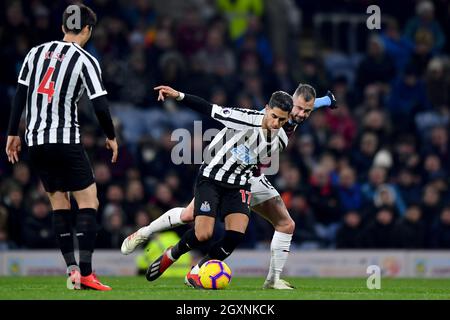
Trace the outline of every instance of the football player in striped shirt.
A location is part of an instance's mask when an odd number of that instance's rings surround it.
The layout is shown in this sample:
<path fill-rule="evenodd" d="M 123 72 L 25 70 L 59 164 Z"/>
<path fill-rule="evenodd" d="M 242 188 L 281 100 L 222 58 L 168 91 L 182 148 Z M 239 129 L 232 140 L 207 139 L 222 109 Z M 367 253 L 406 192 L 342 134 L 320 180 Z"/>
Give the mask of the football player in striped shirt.
<path fill-rule="evenodd" d="M 271 255 L 269 271 L 264 284 L 262 288 L 273 289 L 291 289 L 294 287 L 280 277 L 288 257 L 290 245 L 295 228 L 295 224 L 278 192 L 271 184 L 258 167 L 254 172 L 253 176 L 250 180 L 252 197 L 250 204 L 251 209 L 263 217 L 272 224 L 275 230 L 271 243 Z M 121 250 L 123 254 L 130 254 L 141 244 L 147 242 L 153 234 L 173 228 L 194 221 L 194 216 L 193 212 L 194 204 L 194 199 L 186 208 L 179 207 L 171 209 L 152 222 L 150 225 L 141 228 L 124 240 Z M 298 125 L 307 120 L 313 111 L 323 107 L 327 107 L 333 109 L 337 108 L 337 103 L 333 94 L 329 90 L 325 96 L 316 99 L 316 93 L 314 88 L 306 84 L 299 84 L 293 96 L 294 106 L 288 122 L 283 126 L 288 136 L 293 134 Z"/>

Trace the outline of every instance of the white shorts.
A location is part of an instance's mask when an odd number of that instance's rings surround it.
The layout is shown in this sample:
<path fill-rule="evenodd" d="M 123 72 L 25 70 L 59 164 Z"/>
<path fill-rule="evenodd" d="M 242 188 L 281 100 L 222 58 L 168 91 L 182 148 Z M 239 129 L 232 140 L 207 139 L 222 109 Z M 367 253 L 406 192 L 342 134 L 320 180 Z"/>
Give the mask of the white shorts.
<path fill-rule="evenodd" d="M 279 196 L 278 192 L 271 184 L 264 174 L 257 177 L 253 177 L 248 180 L 251 186 L 251 193 L 250 208 L 264 202 L 272 198 Z"/>

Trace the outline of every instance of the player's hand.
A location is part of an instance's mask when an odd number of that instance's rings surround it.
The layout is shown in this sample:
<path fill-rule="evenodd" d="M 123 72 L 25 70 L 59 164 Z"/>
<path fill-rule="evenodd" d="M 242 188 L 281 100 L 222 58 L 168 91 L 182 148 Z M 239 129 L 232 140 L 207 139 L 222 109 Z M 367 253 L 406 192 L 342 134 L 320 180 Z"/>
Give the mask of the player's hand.
<path fill-rule="evenodd" d="M 331 104 L 329 106 L 330 109 L 334 109 L 338 108 L 337 101 L 333 93 L 329 90 L 327 92 L 327 96 L 330 98 L 331 102 Z"/>
<path fill-rule="evenodd" d="M 161 85 L 163 86 L 158 86 L 153 89 L 159 91 L 158 96 L 158 101 L 164 101 L 166 97 L 167 98 L 175 98 L 179 97 L 180 93 L 172 88 L 168 86 L 165 86 Z"/>
<path fill-rule="evenodd" d="M 19 154 L 21 150 L 21 140 L 19 136 L 8 136 L 7 139 L 6 149 L 6 153 L 8 158 L 8 161 L 12 163 L 13 164 L 18 162 L 19 160 Z"/>
<path fill-rule="evenodd" d="M 114 163 L 117 161 L 118 153 L 118 144 L 116 138 L 115 138 L 111 140 L 107 138 L 106 141 L 106 147 L 108 150 L 112 150 L 113 154 L 112 157 L 111 162 Z"/>

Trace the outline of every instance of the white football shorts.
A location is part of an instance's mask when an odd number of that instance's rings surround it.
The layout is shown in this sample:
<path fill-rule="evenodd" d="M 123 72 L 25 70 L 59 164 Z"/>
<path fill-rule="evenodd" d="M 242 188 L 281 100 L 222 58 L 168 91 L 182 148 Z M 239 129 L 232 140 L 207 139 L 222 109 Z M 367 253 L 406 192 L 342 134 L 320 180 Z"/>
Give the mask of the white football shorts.
<path fill-rule="evenodd" d="M 248 180 L 251 185 L 251 190 L 250 208 L 264 202 L 272 198 L 279 196 L 278 191 L 272 185 L 264 174 L 259 175 L 261 176 L 256 177 L 252 177 Z"/>

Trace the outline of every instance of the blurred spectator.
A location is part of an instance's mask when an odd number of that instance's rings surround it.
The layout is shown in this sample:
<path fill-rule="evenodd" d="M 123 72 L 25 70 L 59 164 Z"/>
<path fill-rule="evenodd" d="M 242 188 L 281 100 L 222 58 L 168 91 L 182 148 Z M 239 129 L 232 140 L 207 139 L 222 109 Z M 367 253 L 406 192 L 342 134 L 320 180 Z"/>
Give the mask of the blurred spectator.
<path fill-rule="evenodd" d="M 369 132 L 374 133 L 377 137 L 379 141 L 385 141 L 389 136 L 391 131 L 391 127 L 389 122 L 389 118 L 385 112 L 381 110 L 369 110 L 364 116 L 362 120 L 362 130 L 365 132 Z"/>
<path fill-rule="evenodd" d="M 231 76 L 234 71 L 235 71 L 236 65 L 235 57 L 230 49 L 226 47 L 224 36 L 219 30 L 214 28 L 208 30 L 205 48 L 200 50 L 198 53 L 198 58 L 205 67 L 206 72 L 213 74 L 217 76 L 224 77 Z"/>
<path fill-rule="evenodd" d="M 290 201 L 289 212 L 291 216 L 295 222 L 295 231 L 293 237 L 293 241 L 302 248 L 320 248 L 322 244 L 322 240 L 317 233 L 316 228 L 317 227 L 314 213 L 311 209 L 308 203 L 307 197 L 302 193 L 295 193 Z"/>
<path fill-rule="evenodd" d="M 13 184 L 6 188 L 7 189 L 3 198 L 3 203 L 7 212 L 7 223 L 8 237 L 11 242 L 14 246 L 19 247 L 22 245 L 23 238 L 22 233 L 22 227 L 24 224 L 25 218 L 27 213 L 24 204 L 24 196 L 22 190 L 19 185 Z"/>
<path fill-rule="evenodd" d="M 419 205 L 413 205 L 408 207 L 404 216 L 397 223 L 395 230 L 395 242 L 397 248 L 416 249 L 421 249 L 425 247 L 425 228 L 423 223 L 421 220 L 422 213 Z"/>
<path fill-rule="evenodd" d="M 135 212 L 134 217 L 135 217 L 134 224 L 134 230 L 137 230 L 143 227 L 148 226 L 151 222 L 149 215 L 147 211 L 143 209 L 139 209 L 139 210 Z"/>
<path fill-rule="evenodd" d="M 14 166 L 13 169 L 13 175 L 12 173 L 13 180 L 19 184 L 23 191 L 25 193 L 29 192 L 32 186 L 32 183 L 30 170 L 29 165 L 25 162 L 20 162 Z"/>
<path fill-rule="evenodd" d="M 106 194 L 106 202 L 112 204 L 119 205 L 119 206 L 123 204 L 124 198 L 124 193 L 123 189 L 120 185 L 116 184 L 112 184 L 108 186 Z"/>
<path fill-rule="evenodd" d="M 360 180 L 364 180 L 367 178 L 367 174 L 369 170 L 372 166 L 374 157 L 379 147 L 379 141 L 376 135 L 370 132 L 364 132 L 361 137 L 358 144 L 359 148 L 353 151 L 351 157 L 351 161 L 352 165 L 359 174 L 358 179 Z"/>
<path fill-rule="evenodd" d="M 261 109 L 266 103 L 264 92 L 264 86 L 261 77 L 255 74 L 250 74 L 245 76 L 242 80 L 243 80 L 244 89 L 247 94 L 251 100 L 253 107 L 257 107 Z"/>
<path fill-rule="evenodd" d="M 194 7 L 190 7 L 186 9 L 181 22 L 178 26 L 176 33 L 176 38 L 178 47 L 181 53 L 187 58 L 199 51 L 204 45 L 206 37 L 207 31 L 206 27 L 200 15 L 198 8 Z"/>
<path fill-rule="evenodd" d="M 338 192 L 339 192 L 340 204 L 343 211 L 345 212 L 362 209 L 363 201 L 363 197 L 360 185 L 356 181 L 356 175 L 354 169 L 347 167 L 340 170 Z"/>
<path fill-rule="evenodd" d="M 408 39 L 406 36 L 402 36 L 397 20 L 393 19 L 389 19 L 387 23 L 385 30 L 381 36 L 386 52 L 393 60 L 395 64 L 397 72 L 402 72 L 404 68 L 409 61 L 414 47 L 412 39 Z"/>
<path fill-rule="evenodd" d="M 432 34 L 426 30 L 422 30 L 417 32 L 415 42 L 415 48 L 410 60 L 409 64 L 414 66 L 417 70 L 418 75 L 421 77 L 423 76 L 425 72 L 429 62 L 433 56 L 432 51 L 433 41 Z"/>
<path fill-rule="evenodd" d="M 423 149 L 426 154 L 434 154 L 439 157 L 442 164 L 446 167 L 448 172 L 450 157 L 450 149 L 448 136 L 448 132 L 445 127 L 439 126 L 432 128 L 430 138 L 426 141 Z"/>
<path fill-rule="evenodd" d="M 430 228 L 437 219 L 442 209 L 442 203 L 440 194 L 436 188 L 430 185 L 425 186 L 422 198 L 421 208 L 423 213 L 423 220 L 428 231 Z"/>
<path fill-rule="evenodd" d="M 407 23 L 405 30 L 405 35 L 413 42 L 416 38 L 418 32 L 425 30 L 431 33 L 434 40 L 433 51 L 438 52 L 442 49 L 445 43 L 445 36 L 440 25 L 438 21 L 435 20 L 434 13 L 434 5 L 432 1 L 425 0 L 417 2 L 416 9 L 416 16 L 410 19 Z"/>
<path fill-rule="evenodd" d="M 385 207 L 390 207 L 396 217 L 399 213 L 402 217 L 404 215 L 406 208 L 403 200 L 400 195 L 395 188 L 391 185 L 385 184 L 381 184 L 376 190 L 373 199 L 373 204 L 376 208 Z"/>
<path fill-rule="evenodd" d="M 229 29 L 229 33 L 232 40 L 238 39 L 241 36 L 247 31 L 248 25 L 248 21 L 249 17 L 253 15 L 259 16 L 263 15 L 264 5 L 262 0 L 218 0 L 217 5 L 220 12 L 227 17 L 228 21 Z"/>
<path fill-rule="evenodd" d="M 392 90 L 387 104 L 393 120 L 397 125 L 396 129 L 406 131 L 411 128 L 414 115 L 419 111 L 425 110 L 429 108 L 429 102 L 426 95 L 425 85 L 419 77 L 418 71 L 416 65 L 408 65 L 405 70 L 404 75 L 397 80 L 392 87 Z"/>
<path fill-rule="evenodd" d="M 143 52 L 135 52 L 129 57 L 127 65 L 124 70 L 124 74 L 123 75 L 126 80 L 120 89 L 119 98 L 120 101 L 126 101 L 131 103 L 138 107 L 148 107 L 151 102 L 150 98 L 152 97 L 150 93 L 155 84 L 150 76 L 149 69 Z"/>
<path fill-rule="evenodd" d="M 308 195 L 308 200 L 314 213 L 318 225 L 319 235 L 331 243 L 334 241 L 336 230 L 339 225 L 339 223 L 341 216 L 341 210 L 338 191 L 331 183 L 331 181 L 325 169 L 318 165 L 314 170 L 309 182 L 310 184 L 310 189 Z"/>
<path fill-rule="evenodd" d="M 416 146 L 416 142 L 413 136 L 408 134 L 408 135 L 398 137 L 394 145 L 393 159 L 394 161 L 394 170 L 397 171 L 401 170 L 402 168 L 406 168 L 414 172 L 418 173 L 420 169 L 420 157 L 417 150 Z"/>
<path fill-rule="evenodd" d="M 436 178 L 443 177 L 447 177 L 447 171 L 443 170 L 440 158 L 437 155 L 431 154 L 427 156 L 426 156 L 424 160 L 423 173 L 424 182 L 427 183 L 432 181 Z"/>
<path fill-rule="evenodd" d="M 55 248 L 56 244 L 52 226 L 52 218 L 50 214 L 50 207 L 47 201 L 42 198 L 33 202 L 31 206 L 31 214 L 25 218 L 22 231 L 23 239 L 23 247 L 31 249 L 38 249 Z"/>
<path fill-rule="evenodd" d="M 124 228 L 124 213 L 122 209 L 119 205 L 115 204 L 108 204 L 105 208 L 103 214 L 102 224 L 102 228 L 98 232 L 96 240 L 96 248 L 101 248 L 116 249 L 121 247 L 123 240 L 127 237 L 130 232 L 130 229 Z"/>
<path fill-rule="evenodd" d="M 8 212 L 6 208 L 0 205 L 0 252 L 9 249 L 10 245 L 9 246 L 8 232 L 8 230 L 9 232 L 7 220 L 8 222 Z"/>
<path fill-rule="evenodd" d="M 348 211 L 343 218 L 343 223 L 337 232 L 336 237 L 336 248 L 343 249 L 353 249 L 361 247 L 361 240 L 362 220 L 360 215 L 355 211 Z"/>
<path fill-rule="evenodd" d="M 310 172 L 312 171 L 318 161 L 318 160 L 315 154 L 315 144 L 312 135 L 303 135 L 296 141 L 295 150 L 295 161 L 299 166 L 300 171 L 303 176 L 308 177 Z"/>
<path fill-rule="evenodd" d="M 359 65 L 356 74 L 356 85 L 357 89 L 363 91 L 368 84 L 378 83 L 382 85 L 383 92 L 386 92 L 390 81 L 394 78 L 395 72 L 395 66 L 392 58 L 385 53 L 384 45 L 379 36 L 372 35 L 368 41 L 367 53 Z"/>
<path fill-rule="evenodd" d="M 395 247 L 395 234 L 394 213 L 390 207 L 381 207 L 376 213 L 375 218 L 368 223 L 366 227 L 362 231 L 361 238 L 362 248 L 380 249 L 391 248 Z"/>
<path fill-rule="evenodd" d="M 307 56 L 300 59 L 298 65 L 294 64 L 294 66 L 291 70 L 292 77 L 293 77 L 296 83 L 305 83 L 309 84 L 315 88 L 316 92 L 326 92 L 328 88 L 328 84 L 320 63 L 320 60 L 314 57 Z"/>
<path fill-rule="evenodd" d="M 128 181 L 125 190 L 125 197 L 123 205 L 124 210 L 126 214 L 126 221 L 123 222 L 128 225 L 133 225 L 135 220 L 135 216 L 134 216 L 145 203 L 145 190 L 143 185 L 141 181 L 136 179 Z"/>
<path fill-rule="evenodd" d="M 428 64 L 426 72 L 425 82 L 426 84 L 427 95 L 430 102 L 431 106 L 436 107 L 446 106 L 446 107 L 450 106 L 450 77 L 448 74 L 448 66 L 445 65 L 443 60 L 439 58 L 433 58 Z"/>
<path fill-rule="evenodd" d="M 418 177 L 414 175 L 412 171 L 407 169 L 408 168 L 404 168 L 398 173 L 397 177 L 396 188 L 399 192 L 400 195 L 404 200 L 407 205 L 411 204 L 421 198 L 421 190 Z"/>
<path fill-rule="evenodd" d="M 99 162 L 100 163 L 95 163 L 93 168 L 94 170 L 94 174 L 96 181 L 97 188 L 97 192 L 99 200 L 100 205 L 99 210 L 99 212 L 106 199 L 106 195 L 107 189 L 112 180 L 111 173 L 109 168 L 107 164 Z"/>
<path fill-rule="evenodd" d="M 263 68 L 268 68 L 272 66 L 273 59 L 272 54 L 272 50 L 268 39 L 263 31 L 262 23 L 259 17 L 255 16 L 251 16 L 248 20 L 248 27 L 246 31 L 242 36 L 237 39 L 235 44 L 237 49 L 242 52 L 243 51 L 252 51 L 256 53 L 263 64 Z"/>
<path fill-rule="evenodd" d="M 173 196 L 173 194 L 170 188 L 167 184 L 163 183 L 158 183 L 155 189 L 154 196 L 150 200 L 150 204 L 154 209 L 153 214 L 157 214 L 157 212 L 163 213 L 175 207 L 177 203 Z M 157 218 L 159 215 L 157 216 L 152 216 L 153 219 Z"/>
<path fill-rule="evenodd" d="M 51 41 L 58 37 L 60 34 L 54 27 L 51 22 L 50 11 L 47 7 L 42 4 L 38 4 L 33 7 L 34 28 L 33 26 L 32 31 L 32 36 L 31 38 L 33 42 L 33 46 L 39 45 L 45 42 Z"/>
<path fill-rule="evenodd" d="M 450 248 L 450 207 L 444 208 L 439 217 L 439 219 L 433 229 L 432 240 L 432 248 L 441 249 L 446 249 Z"/>
<path fill-rule="evenodd" d="M 333 135 L 337 133 L 342 135 L 346 141 L 346 145 L 350 146 L 355 136 L 357 128 L 356 129 L 356 124 L 351 115 L 348 107 L 344 102 L 340 104 L 338 109 L 331 112 L 327 112 L 326 115 L 330 130 Z"/>

